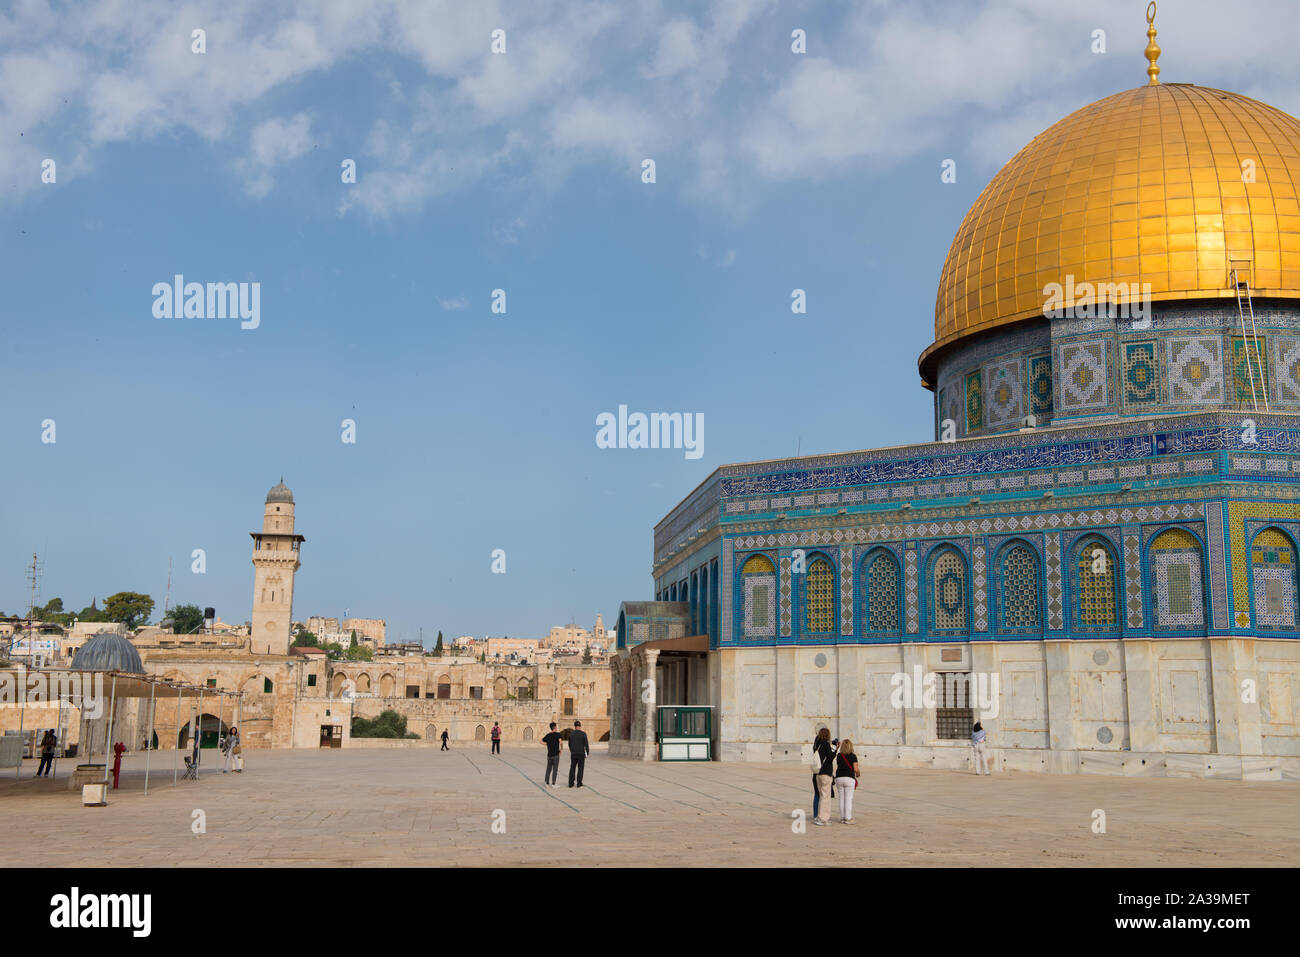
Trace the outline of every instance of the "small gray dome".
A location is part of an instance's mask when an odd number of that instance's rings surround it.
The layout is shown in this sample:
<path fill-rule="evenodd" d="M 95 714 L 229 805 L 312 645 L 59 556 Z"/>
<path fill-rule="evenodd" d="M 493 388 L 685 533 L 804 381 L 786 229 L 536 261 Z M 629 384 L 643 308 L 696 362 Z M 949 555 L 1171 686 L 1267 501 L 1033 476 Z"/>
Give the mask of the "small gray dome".
<path fill-rule="evenodd" d="M 276 502 L 293 503 L 294 499 L 291 490 L 283 483 L 283 477 L 278 484 L 270 489 L 266 498 L 266 503 Z"/>
<path fill-rule="evenodd" d="M 117 671 L 127 673 L 144 674 L 145 670 L 138 651 L 128 639 L 120 635 L 104 633 L 91 637 L 75 654 L 71 666 L 72 670 L 105 671 Z"/>

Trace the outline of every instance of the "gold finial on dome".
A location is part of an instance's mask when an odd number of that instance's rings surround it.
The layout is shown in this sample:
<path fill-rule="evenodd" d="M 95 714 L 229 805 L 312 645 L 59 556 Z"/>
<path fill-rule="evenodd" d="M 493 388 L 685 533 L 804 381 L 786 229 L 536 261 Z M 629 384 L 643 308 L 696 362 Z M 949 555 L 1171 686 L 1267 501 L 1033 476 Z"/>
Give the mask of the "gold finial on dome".
<path fill-rule="evenodd" d="M 1146 16 L 1148 27 L 1147 34 L 1149 41 L 1144 53 L 1149 62 L 1147 73 L 1149 77 L 1149 86 L 1159 85 L 1158 75 L 1160 71 L 1157 61 L 1160 55 L 1161 51 L 1155 40 L 1157 32 L 1154 26 L 1154 20 L 1157 7 L 1153 0 L 1148 5 Z"/>

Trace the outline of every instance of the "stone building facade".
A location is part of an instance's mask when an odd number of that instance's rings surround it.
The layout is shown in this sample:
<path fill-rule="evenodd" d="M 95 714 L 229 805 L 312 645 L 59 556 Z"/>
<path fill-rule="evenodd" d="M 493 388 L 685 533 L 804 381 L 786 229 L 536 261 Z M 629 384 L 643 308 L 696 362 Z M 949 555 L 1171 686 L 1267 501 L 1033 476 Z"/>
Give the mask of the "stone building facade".
<path fill-rule="evenodd" d="M 614 673 L 614 751 L 641 755 L 653 742 L 638 690 L 648 677 L 660 702 L 714 706 L 714 752 L 724 760 L 794 760 L 821 725 L 852 739 L 867 764 L 966 767 L 972 721 L 981 720 L 998 768 L 1268 779 L 1300 778 L 1300 197 L 1300 121 L 1245 96 L 1154 83 L 1087 106 L 1036 138 L 993 179 L 959 230 L 940 279 L 934 341 L 919 360 L 923 384 L 934 391 L 935 443 L 720 467 L 654 528 L 653 601 L 623 603 Z M 693 664 L 668 630 L 708 638 L 707 661 Z M 1142 303 L 1088 302 L 1085 290 L 1139 289 Z M 1054 283 L 1069 289 L 1062 315 L 1046 314 L 1045 293 Z M 1241 178 L 1242 160 L 1264 156 L 1257 181 Z M 1203 118 L 1174 137 L 1166 118 Z M 672 692 L 668 664 L 692 676 Z"/>

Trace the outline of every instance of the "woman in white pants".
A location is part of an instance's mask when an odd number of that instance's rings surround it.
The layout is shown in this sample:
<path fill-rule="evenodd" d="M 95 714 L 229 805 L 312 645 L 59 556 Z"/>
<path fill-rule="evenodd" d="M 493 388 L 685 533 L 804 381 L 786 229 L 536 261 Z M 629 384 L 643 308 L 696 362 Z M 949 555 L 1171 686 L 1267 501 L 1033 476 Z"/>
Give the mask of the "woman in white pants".
<path fill-rule="evenodd" d="M 975 773 L 979 776 L 982 767 L 984 775 L 989 775 L 986 747 L 986 734 L 979 721 L 973 725 L 972 744 L 974 750 L 975 766 Z"/>
<path fill-rule="evenodd" d="M 840 817 L 841 823 L 849 824 L 853 823 L 852 812 L 852 804 L 859 774 L 858 761 L 853 751 L 852 743 L 848 738 L 840 741 L 839 750 L 835 760 L 835 785 L 838 791 Z"/>

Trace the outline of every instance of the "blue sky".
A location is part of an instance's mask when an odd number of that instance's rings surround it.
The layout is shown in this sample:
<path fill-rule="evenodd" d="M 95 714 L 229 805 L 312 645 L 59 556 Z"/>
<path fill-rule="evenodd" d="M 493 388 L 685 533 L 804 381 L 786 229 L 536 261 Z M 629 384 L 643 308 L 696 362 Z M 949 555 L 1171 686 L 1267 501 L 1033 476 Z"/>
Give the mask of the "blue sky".
<path fill-rule="evenodd" d="M 652 525 L 721 463 L 924 441 L 931 437 L 931 395 L 920 388 L 914 360 L 932 337 L 935 285 L 953 234 L 983 185 L 1021 145 L 1074 108 L 1145 81 L 1143 3 L 1024 3 L 805 3 L 399 3 L 8 4 L 0 13 L 0 314 L 5 366 L 0 437 L 8 456 L 0 483 L 0 611 L 25 609 L 24 565 L 36 550 L 46 565 L 42 593 L 75 608 L 119 590 L 147 591 L 162 605 L 169 557 L 175 562 L 172 599 L 214 606 L 225 621 L 246 621 L 251 601 L 250 541 L 267 489 L 283 476 L 297 498 L 298 530 L 306 536 L 294 613 L 388 618 L 391 638 L 485 633 L 534 636 L 563 621 L 613 620 L 620 600 L 649 597 Z M 1297 16 L 1287 3 L 1240 3 L 1225 21 L 1210 2 L 1180 2 L 1159 12 L 1162 78 L 1236 90 L 1297 113 L 1300 72 L 1288 48 Z M 192 281 L 261 283 L 261 326 L 244 331 L 235 320 L 155 319 L 151 287 L 179 273 Z M 690 460 L 679 450 L 597 449 L 595 417 L 618 408 L 705 415 L 704 457 Z M 790 313 L 793 288 L 807 290 L 808 315 Z M 192 549 L 207 551 L 206 575 L 189 573 Z M 939 182 L 943 159 L 957 160 L 958 183 Z M 807 55 L 789 51 L 793 29 L 807 31 Z M 357 184 L 340 182 L 342 159 L 357 161 Z M 506 54 L 489 52 L 494 28 L 506 29 Z M 490 573 L 494 548 L 506 550 L 507 574 Z M 342 419 L 356 420 L 357 443 L 340 442 Z M 491 313 L 490 293 L 506 290 L 507 314 Z M 190 51 L 194 27 L 206 29 L 206 54 Z M 56 160 L 57 182 L 41 183 L 42 159 Z M 1091 53 L 1093 30 L 1106 30 L 1107 53 Z M 640 181 L 645 157 L 656 160 L 656 183 Z M 41 443 L 44 419 L 55 419 L 57 442 Z"/>

